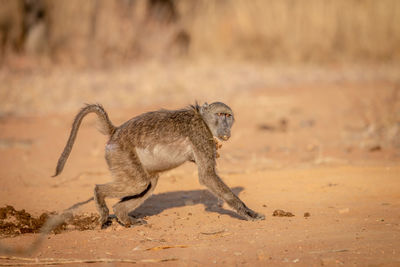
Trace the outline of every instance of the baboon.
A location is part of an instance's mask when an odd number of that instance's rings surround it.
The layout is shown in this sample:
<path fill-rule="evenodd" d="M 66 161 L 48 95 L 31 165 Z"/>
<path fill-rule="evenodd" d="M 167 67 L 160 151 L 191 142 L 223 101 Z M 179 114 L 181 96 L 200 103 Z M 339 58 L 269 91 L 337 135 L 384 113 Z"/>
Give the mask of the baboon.
<path fill-rule="evenodd" d="M 215 195 L 224 201 L 246 220 L 262 220 L 266 217 L 250 209 L 235 195 L 216 173 L 216 148 L 214 137 L 226 142 L 231 136 L 231 128 L 234 122 L 234 115 L 230 107 L 220 102 L 199 106 L 197 103 L 186 108 L 177 110 L 162 110 L 145 113 L 129 120 L 117 128 L 113 125 L 103 107 L 98 104 L 87 105 L 76 115 L 68 141 L 58 161 L 55 176 L 60 174 L 70 153 L 82 120 L 88 113 L 95 113 L 100 120 L 101 132 L 109 136 L 105 151 L 105 157 L 114 182 L 96 185 L 94 191 L 94 198 L 100 217 L 101 227 L 105 228 L 110 223 L 109 216 L 109 211 L 105 202 L 105 197 L 120 198 L 120 201 L 113 206 L 113 210 L 118 222 L 127 227 L 145 223 L 142 219 L 135 218 L 129 214 L 140 205 L 151 195 L 154 190 L 161 172 L 175 168 L 187 161 L 191 161 L 197 164 L 199 181 Z"/>

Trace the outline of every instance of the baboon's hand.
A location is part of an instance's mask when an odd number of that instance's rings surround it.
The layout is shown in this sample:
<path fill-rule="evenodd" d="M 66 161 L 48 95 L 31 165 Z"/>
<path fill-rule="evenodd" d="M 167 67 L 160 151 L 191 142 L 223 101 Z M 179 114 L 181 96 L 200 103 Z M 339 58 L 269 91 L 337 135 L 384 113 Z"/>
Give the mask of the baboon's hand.
<path fill-rule="evenodd" d="M 265 220 L 265 215 L 256 212 L 246 207 L 246 209 L 241 212 L 241 215 L 247 220 L 256 221 L 261 220 Z"/>
<path fill-rule="evenodd" d="M 265 220 L 265 215 L 256 212 L 247 207 L 239 198 L 235 196 L 236 197 L 231 200 L 227 200 L 226 202 L 241 216 L 250 221 Z"/>

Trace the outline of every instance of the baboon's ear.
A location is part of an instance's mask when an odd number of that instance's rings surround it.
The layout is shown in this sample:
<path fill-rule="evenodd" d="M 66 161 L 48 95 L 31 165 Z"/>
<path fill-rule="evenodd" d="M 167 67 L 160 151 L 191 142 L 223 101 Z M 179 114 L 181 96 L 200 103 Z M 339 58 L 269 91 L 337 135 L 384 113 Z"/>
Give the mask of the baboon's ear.
<path fill-rule="evenodd" d="M 200 108 L 200 114 L 204 114 L 207 110 L 209 105 L 208 104 L 206 101 Z"/>

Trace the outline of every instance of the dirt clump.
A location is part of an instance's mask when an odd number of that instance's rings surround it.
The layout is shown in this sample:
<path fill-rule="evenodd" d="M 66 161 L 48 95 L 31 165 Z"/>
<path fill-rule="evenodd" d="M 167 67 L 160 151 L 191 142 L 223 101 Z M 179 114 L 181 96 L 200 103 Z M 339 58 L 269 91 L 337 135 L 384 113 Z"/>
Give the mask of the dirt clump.
<path fill-rule="evenodd" d="M 90 230 L 96 229 L 99 225 L 98 221 L 100 217 L 96 214 L 84 214 L 82 215 L 76 215 L 72 217 L 72 219 L 67 221 L 69 227 L 66 228 L 68 228 L 81 231 Z"/>
<path fill-rule="evenodd" d="M 7 205 L 7 206 L 0 208 L 0 236 L 13 236 L 21 234 L 30 233 L 37 233 L 49 217 L 49 213 L 43 213 L 38 217 L 34 217 L 23 209 L 18 211 L 12 206 Z"/>
<path fill-rule="evenodd" d="M 287 212 L 283 210 L 277 209 L 279 210 L 275 210 L 272 215 L 274 216 L 283 217 L 291 217 L 296 216 L 293 213 L 289 212 Z"/>
<path fill-rule="evenodd" d="M 40 229 L 51 216 L 56 215 L 56 212 L 45 212 L 40 215 L 41 216 L 35 217 L 23 209 L 18 211 L 13 206 L 7 205 L 4 207 L 0 208 L 0 237 L 16 236 L 21 234 L 30 233 L 36 233 L 40 232 Z M 57 234 L 67 230 L 77 230 L 81 231 L 95 229 L 97 225 L 98 216 L 93 214 L 86 215 L 76 215 L 61 224 L 52 230 L 53 233 Z"/>

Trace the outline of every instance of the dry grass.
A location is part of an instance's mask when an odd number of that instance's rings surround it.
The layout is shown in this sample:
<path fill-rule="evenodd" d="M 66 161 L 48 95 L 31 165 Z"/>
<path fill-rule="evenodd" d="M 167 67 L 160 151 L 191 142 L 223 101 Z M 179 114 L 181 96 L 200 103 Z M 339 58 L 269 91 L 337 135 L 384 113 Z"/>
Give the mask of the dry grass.
<path fill-rule="evenodd" d="M 80 65 L 106 65 L 145 58 L 169 59 L 188 54 L 192 57 L 218 57 L 224 59 L 232 58 L 267 62 L 314 63 L 391 63 L 400 62 L 400 2 L 396 0 L 338 0 L 334 1 L 324 0 L 297 1 L 291 0 L 259 0 L 247 1 L 243 0 L 229 1 L 206 0 L 122 1 L 117 0 L 103 1 L 88 0 L 83 2 L 78 0 L 62 1 L 43 0 L 45 13 L 44 20 L 45 30 L 36 32 L 39 37 L 28 31 L 25 41 L 34 48 L 24 47 L 29 51 L 42 51 L 56 63 L 71 62 Z M 0 17 L 0 24 L 5 24 L 8 17 Z M 11 22 L 19 27 L 20 20 Z"/>
<path fill-rule="evenodd" d="M 239 0 L 229 2 L 207 1 L 200 1 L 193 18 L 186 6 L 181 13 L 189 15 L 183 17 L 184 25 L 189 25 L 189 31 L 193 36 L 193 50 L 195 54 L 203 52 L 215 55 L 233 55 L 248 59 L 299 62 L 314 62 L 373 61 L 391 62 L 400 60 L 400 2 L 395 0 L 376 1 L 372 0 L 342 0 L 334 1 L 312 0 L 308 1 L 278 0 L 262 1 L 264 0 L 246 1 Z M 184 1 L 187 7 L 191 4 Z"/>

